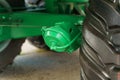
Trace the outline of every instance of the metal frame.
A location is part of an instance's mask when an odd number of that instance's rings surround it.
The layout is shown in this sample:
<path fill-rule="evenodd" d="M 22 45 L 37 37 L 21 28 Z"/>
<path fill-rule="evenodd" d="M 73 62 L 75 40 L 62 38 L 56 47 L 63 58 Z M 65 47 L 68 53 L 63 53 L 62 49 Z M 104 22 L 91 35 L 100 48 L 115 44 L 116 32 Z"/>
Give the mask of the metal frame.
<path fill-rule="evenodd" d="M 67 32 L 67 28 L 70 28 L 75 27 L 76 31 L 75 32 L 71 34 L 72 36 L 71 41 L 67 44 L 58 48 L 60 49 L 65 47 L 66 45 L 66 48 L 70 47 L 71 45 L 75 47 L 76 44 L 81 43 L 77 41 L 77 43 L 73 45 L 74 41 L 79 40 L 81 39 L 81 35 L 77 36 L 77 35 L 82 33 L 81 30 L 82 24 L 84 20 L 85 15 L 84 12 L 85 5 L 88 3 L 88 0 L 45 0 L 46 6 L 46 10 L 43 14 L 43 12 L 30 12 L 24 11 L 20 12 L 0 13 L 0 41 L 2 41 L 10 39 L 22 38 L 32 36 L 39 36 L 43 34 L 42 31 L 44 31 L 44 27 L 45 28 L 55 27 L 57 23 L 62 23 L 63 23 L 62 26 L 64 28 L 66 27 L 65 31 L 66 30 Z M 71 15 L 72 9 L 73 9 L 73 5 L 80 11 L 80 15 Z M 58 47 L 54 47 L 54 46 L 50 48 L 53 49 L 57 49 Z M 75 50 L 71 48 L 72 49 L 66 52 L 71 52 Z M 65 26 L 67 25 L 65 24 L 70 24 L 69 26 Z M 66 4 L 64 7 L 61 5 Z M 1 7 L 0 11 L 3 11 Z M 79 4 L 81 6 L 76 6 Z M 72 6 L 71 8 L 71 4 L 72 2 Z M 79 31 L 78 33 L 77 31 L 78 29 Z M 67 36 L 65 33 L 63 34 Z M 60 26 L 62 25 L 60 24 L 60 25 L 58 24 Z M 78 38 L 80 39 L 77 39 Z M 78 49 L 78 46 L 77 47 Z"/>

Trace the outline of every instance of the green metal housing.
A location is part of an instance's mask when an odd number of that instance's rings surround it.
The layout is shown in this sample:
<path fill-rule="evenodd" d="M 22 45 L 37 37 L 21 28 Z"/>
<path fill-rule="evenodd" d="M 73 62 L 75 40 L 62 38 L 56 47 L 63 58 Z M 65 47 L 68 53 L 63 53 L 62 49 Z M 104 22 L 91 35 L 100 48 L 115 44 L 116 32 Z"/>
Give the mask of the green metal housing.
<path fill-rule="evenodd" d="M 30 12 L 26 11 L 14 12 L 6 12 L 5 10 L 6 8 L 1 6 L 0 9 L 0 41 L 5 41 L 5 40 L 21 38 L 32 36 L 38 36 L 42 35 L 46 43 L 50 49 L 59 52 L 66 52 L 71 53 L 77 49 L 78 49 L 81 43 L 81 39 L 82 31 L 81 33 L 82 27 L 82 26 L 85 16 L 84 10 L 88 3 L 88 0 L 45 0 L 46 5 L 45 6 L 46 10 L 37 12 L 39 11 Z M 78 11 L 77 15 L 74 13 L 74 9 Z"/>

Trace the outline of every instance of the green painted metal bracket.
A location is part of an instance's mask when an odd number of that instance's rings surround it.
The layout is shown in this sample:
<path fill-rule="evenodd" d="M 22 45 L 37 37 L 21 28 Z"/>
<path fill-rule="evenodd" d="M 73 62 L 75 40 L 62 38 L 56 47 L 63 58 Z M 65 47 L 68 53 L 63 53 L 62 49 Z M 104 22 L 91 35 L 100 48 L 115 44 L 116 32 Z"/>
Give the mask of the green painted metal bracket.
<path fill-rule="evenodd" d="M 19 13 L 15 12 L 17 13 L 13 13 L 8 17 L 2 21 L 2 19 L 0 22 L 4 24 L 2 25 L 0 25 L 0 41 L 12 38 L 19 38 L 32 36 L 36 36 L 41 35 L 41 28 L 45 26 L 50 27 L 55 25 L 55 23 L 63 22 L 67 22 L 71 23 L 76 24 L 77 22 L 82 20 L 83 22 L 84 17 L 80 16 L 65 15 L 51 14 L 44 13 L 28 12 L 17 12 Z M 1 16 L 4 17 L 6 16 Z"/>
<path fill-rule="evenodd" d="M 60 9 L 63 9 L 63 6 L 61 5 L 61 2 L 62 4 L 65 5 L 66 2 L 66 9 L 68 10 L 74 6 L 76 6 L 80 4 L 82 5 L 82 8 L 81 7 L 79 7 L 79 10 L 81 10 L 84 11 L 83 6 L 85 6 L 86 4 L 88 4 L 89 0 L 45 0 L 46 3 L 46 10 L 47 10 L 47 12 L 49 12 L 49 13 L 61 13 L 61 12 L 64 13 L 64 11 Z M 69 12 L 71 12 L 70 10 Z M 72 6 L 72 7 L 69 6 Z M 65 6 L 64 6 L 65 7 Z M 63 12 L 62 11 L 63 11 Z"/>
<path fill-rule="evenodd" d="M 1 7 L 0 10 L 0 41 L 2 41 L 10 39 L 25 38 L 25 37 L 38 36 L 42 35 L 46 43 L 51 49 L 56 51 L 59 52 L 68 52 L 70 53 L 79 48 L 80 44 L 81 44 L 82 26 L 85 17 L 85 13 L 84 11 L 86 6 L 88 2 L 88 0 L 45 0 L 45 9 L 46 7 L 45 13 L 39 12 L 29 12 L 25 11 L 21 12 L 17 12 L 3 13 L 4 9 L 4 8 Z M 74 15 L 74 10 L 76 10 L 78 15 Z"/>

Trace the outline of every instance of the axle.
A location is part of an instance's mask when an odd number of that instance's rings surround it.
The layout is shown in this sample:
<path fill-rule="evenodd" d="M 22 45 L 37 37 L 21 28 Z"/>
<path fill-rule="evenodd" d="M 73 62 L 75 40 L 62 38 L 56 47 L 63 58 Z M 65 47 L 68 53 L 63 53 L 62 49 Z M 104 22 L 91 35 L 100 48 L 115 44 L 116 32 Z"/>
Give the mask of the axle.
<path fill-rule="evenodd" d="M 81 41 L 81 32 L 84 19 L 85 16 L 81 14 L 77 15 L 72 15 L 74 14 L 73 11 L 74 9 L 78 9 L 79 7 L 79 10 L 84 11 L 83 6 L 84 8 L 88 0 L 80 0 L 82 1 L 74 0 L 70 0 L 60 1 L 52 0 L 51 2 L 48 0 L 46 0 L 46 11 L 42 12 L 43 11 L 38 11 L 30 12 L 26 11 L 10 12 L 6 12 L 5 7 L 0 7 L 0 13 L 1 11 L 0 18 L 0 24 L 1 22 L 0 29 L 0 41 L 3 41 L 11 39 L 23 38 L 33 36 L 38 36 L 42 35 L 46 43 L 50 49 L 54 50 L 58 52 L 67 52 L 71 53 L 77 49 L 79 48 Z M 55 7 L 57 8 L 57 10 L 55 9 L 52 11 L 48 11 L 53 9 L 52 7 Z M 50 9 L 48 6 L 50 5 L 51 6 Z M 58 4 L 59 5 L 56 5 L 54 4 Z M 53 2 L 57 1 L 56 2 L 56 3 Z M 64 3 L 64 7 L 63 5 Z M 82 9 L 81 7 L 82 5 Z M 77 8 L 76 7 L 77 5 Z"/>

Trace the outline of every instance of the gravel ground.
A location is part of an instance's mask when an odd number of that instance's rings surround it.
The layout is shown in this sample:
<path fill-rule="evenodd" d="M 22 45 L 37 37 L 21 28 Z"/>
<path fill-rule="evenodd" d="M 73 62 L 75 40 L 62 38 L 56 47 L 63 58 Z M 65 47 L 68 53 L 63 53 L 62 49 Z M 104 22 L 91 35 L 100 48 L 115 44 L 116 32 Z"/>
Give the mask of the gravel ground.
<path fill-rule="evenodd" d="M 80 76 L 79 62 L 79 58 L 78 51 L 75 52 L 71 55 L 69 55 L 65 53 L 57 53 L 50 51 L 40 50 L 32 46 L 26 41 L 22 48 L 22 50 L 21 55 L 17 56 L 14 61 L 14 63 L 10 66 L 7 67 L 4 71 L 4 72 L 0 74 L 0 80 L 80 80 Z"/>

